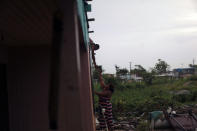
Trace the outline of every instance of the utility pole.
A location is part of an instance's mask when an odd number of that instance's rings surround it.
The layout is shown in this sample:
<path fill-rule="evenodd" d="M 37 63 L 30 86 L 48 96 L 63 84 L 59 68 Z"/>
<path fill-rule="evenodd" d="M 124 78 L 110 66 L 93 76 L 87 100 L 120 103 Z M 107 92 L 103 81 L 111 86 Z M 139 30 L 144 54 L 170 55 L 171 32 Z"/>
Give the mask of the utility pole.
<path fill-rule="evenodd" d="M 129 62 L 130 66 L 130 80 L 131 78 L 131 66 L 132 62 Z"/>
<path fill-rule="evenodd" d="M 195 63 L 195 59 L 193 59 L 193 66 Z"/>
<path fill-rule="evenodd" d="M 131 66 L 132 62 L 129 62 L 130 66 L 130 75 L 131 73 Z"/>

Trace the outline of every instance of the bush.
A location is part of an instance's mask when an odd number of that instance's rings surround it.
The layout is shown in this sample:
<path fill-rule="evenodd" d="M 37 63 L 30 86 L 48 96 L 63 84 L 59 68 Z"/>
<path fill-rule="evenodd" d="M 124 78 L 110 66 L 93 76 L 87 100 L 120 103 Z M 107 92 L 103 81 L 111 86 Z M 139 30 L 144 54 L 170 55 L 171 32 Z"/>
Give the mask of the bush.
<path fill-rule="evenodd" d="M 153 81 L 153 84 L 165 84 L 172 81 L 173 80 L 171 80 L 167 77 L 157 77 L 159 78 L 155 78 Z"/>
<path fill-rule="evenodd" d="M 159 79 L 155 79 L 153 83 L 153 85 L 147 85 L 143 82 L 139 83 L 140 82 L 123 82 L 120 80 L 116 78 L 112 77 L 104 77 L 106 83 L 110 83 L 114 84 L 115 88 L 115 92 L 112 96 L 112 100 L 113 110 L 114 117 L 122 116 L 122 114 L 126 114 L 130 111 L 132 115 L 137 116 L 142 115 L 140 114 L 150 112 L 156 110 L 161 110 L 171 106 L 172 108 L 178 106 L 183 103 L 187 102 L 191 102 L 196 103 L 197 99 L 197 82 L 195 81 L 190 82 L 188 81 L 194 80 L 195 77 L 190 78 L 186 80 L 177 80 Z M 192 93 L 191 94 L 185 95 L 174 95 L 173 93 L 177 91 L 183 89 L 188 90 Z M 100 90 L 100 86 L 99 84 L 95 84 L 95 88 L 94 89 L 98 91 Z M 95 94 L 95 102 L 98 103 L 98 98 Z M 186 84 L 186 83 L 190 83 L 191 84 Z"/>
<path fill-rule="evenodd" d="M 126 83 L 124 84 L 125 88 L 130 89 L 135 88 L 135 83 Z"/>
<path fill-rule="evenodd" d="M 149 123 L 147 121 L 143 120 L 141 120 L 138 125 L 136 131 L 149 131 Z"/>
<path fill-rule="evenodd" d="M 193 97 L 193 95 L 191 94 L 182 94 L 174 96 L 175 100 L 179 102 L 184 103 L 190 101 L 192 101 Z"/>
<path fill-rule="evenodd" d="M 195 91 L 193 91 L 192 94 L 192 99 L 190 100 L 195 101 L 197 100 L 197 90 Z"/>
<path fill-rule="evenodd" d="M 135 85 L 136 88 L 141 88 L 141 89 L 145 88 L 145 85 L 142 83 L 136 83 L 136 87 Z"/>
<path fill-rule="evenodd" d="M 112 76 L 110 77 L 106 75 L 103 75 L 104 80 L 106 84 L 113 84 L 114 86 L 118 86 L 120 82 L 119 79 L 116 78 Z"/>
<path fill-rule="evenodd" d="M 192 81 L 197 81 L 197 75 L 193 75 L 195 76 L 192 76 L 188 79 Z"/>
<path fill-rule="evenodd" d="M 147 72 L 143 74 L 143 81 L 148 85 L 152 85 L 152 80 L 153 82 L 154 77 L 152 73 L 147 73 Z"/>

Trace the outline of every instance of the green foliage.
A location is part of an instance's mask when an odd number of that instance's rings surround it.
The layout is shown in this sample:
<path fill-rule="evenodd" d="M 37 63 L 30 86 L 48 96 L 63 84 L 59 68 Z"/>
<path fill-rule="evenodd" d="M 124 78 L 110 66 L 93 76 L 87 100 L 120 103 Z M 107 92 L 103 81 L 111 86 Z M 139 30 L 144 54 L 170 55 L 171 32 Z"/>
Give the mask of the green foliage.
<path fill-rule="evenodd" d="M 157 85 L 160 84 L 164 84 L 168 83 L 169 84 L 173 83 L 174 80 L 167 77 L 156 77 L 158 78 L 154 78 L 152 82 L 152 83 L 156 85 L 157 83 Z"/>
<path fill-rule="evenodd" d="M 136 88 L 141 89 L 145 88 L 146 87 L 144 83 L 142 83 L 136 82 L 135 85 Z"/>
<path fill-rule="evenodd" d="M 112 84 L 116 87 L 119 86 L 120 82 L 120 79 L 113 76 L 108 76 L 107 74 L 103 74 L 103 79 L 104 77 L 105 84 Z"/>
<path fill-rule="evenodd" d="M 194 95 L 186 94 L 182 94 L 174 96 L 174 99 L 179 102 L 182 103 L 184 103 L 192 100 L 193 96 Z"/>
<path fill-rule="evenodd" d="M 143 67 L 140 65 L 135 65 L 136 68 L 135 68 L 133 72 L 138 76 L 143 77 L 143 75 L 147 73 L 147 72 L 144 67 Z"/>
<path fill-rule="evenodd" d="M 148 85 L 151 85 L 154 78 L 153 73 L 151 72 L 147 72 L 143 66 L 139 65 L 135 65 L 136 68 L 132 71 L 132 72 L 138 76 L 142 77 L 144 82 Z"/>
<path fill-rule="evenodd" d="M 112 101 L 114 109 L 116 112 L 123 111 L 125 112 L 130 111 L 134 111 L 138 113 L 136 114 L 140 114 L 144 112 L 148 112 L 153 110 L 160 109 L 161 105 L 169 105 L 173 102 L 169 99 L 165 97 L 168 97 L 168 95 L 166 95 L 166 92 L 163 92 L 154 87 L 140 88 L 137 87 L 138 84 L 135 84 L 135 86 L 132 85 L 131 88 L 127 88 L 123 90 L 116 90 L 116 91 L 112 98 Z M 141 86 L 143 85 L 142 83 Z"/>
<path fill-rule="evenodd" d="M 144 82 L 123 82 L 117 78 L 113 77 L 109 77 L 104 75 L 105 82 L 108 83 L 113 83 L 115 87 L 115 91 L 112 97 L 113 112 L 116 118 L 119 114 L 130 112 L 135 112 L 135 114 L 132 114 L 138 116 L 145 112 L 145 113 L 150 112 L 156 110 L 161 110 L 168 107 L 168 106 L 175 107 L 182 105 L 180 104 L 191 103 L 197 103 L 197 80 L 193 79 L 191 82 L 191 78 L 177 80 L 165 78 L 155 78 L 152 83 L 152 85 L 148 85 Z M 173 93 L 183 89 L 191 92 L 191 94 L 187 95 L 183 95 L 177 96 Z M 98 91 L 100 87 L 99 87 L 98 83 L 96 86 L 96 90 Z M 98 97 L 96 95 L 94 100 L 98 101 Z"/>
<path fill-rule="evenodd" d="M 146 121 L 145 120 L 141 120 L 138 125 L 136 131 L 149 131 L 149 126 L 151 124 Z"/>
<path fill-rule="evenodd" d="M 196 90 L 192 92 L 192 96 L 191 101 L 197 101 L 197 90 Z"/>
<path fill-rule="evenodd" d="M 191 90 L 191 94 L 182 94 L 174 96 L 174 99 L 178 102 L 182 103 L 191 102 L 195 102 L 197 99 L 197 89 L 196 89 L 192 91 L 192 89 L 189 90 Z"/>
<path fill-rule="evenodd" d="M 189 64 L 189 67 L 197 68 L 197 65 Z"/>
<path fill-rule="evenodd" d="M 194 75 L 190 77 L 189 80 L 193 81 L 197 81 L 197 75 Z"/>
<path fill-rule="evenodd" d="M 146 72 L 144 72 L 142 76 L 143 77 L 143 81 L 148 85 L 151 85 L 154 77 L 152 73 Z"/>
<path fill-rule="evenodd" d="M 115 64 L 116 74 L 118 77 L 121 76 L 127 75 L 129 72 L 126 68 L 121 68 L 116 65 Z"/>
<path fill-rule="evenodd" d="M 93 79 L 97 79 L 98 81 L 99 77 L 99 74 L 98 69 L 97 71 L 94 67 L 93 72 Z M 99 70 L 101 70 L 101 72 L 104 72 L 104 70 L 101 65 L 97 67 L 99 67 Z"/>
<path fill-rule="evenodd" d="M 155 67 L 155 71 L 159 74 L 164 73 L 166 73 L 169 67 L 170 66 L 166 63 L 168 62 L 163 61 L 165 60 L 158 59 L 158 63 L 156 63 L 154 69 Z"/>

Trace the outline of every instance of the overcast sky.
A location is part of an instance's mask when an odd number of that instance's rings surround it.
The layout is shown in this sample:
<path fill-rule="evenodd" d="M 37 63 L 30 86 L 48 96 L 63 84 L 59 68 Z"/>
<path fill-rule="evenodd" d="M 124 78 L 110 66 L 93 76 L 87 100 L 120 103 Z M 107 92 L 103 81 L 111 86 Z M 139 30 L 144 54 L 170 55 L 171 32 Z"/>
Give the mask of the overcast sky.
<path fill-rule="evenodd" d="M 123 68 L 129 68 L 129 62 L 132 62 L 132 69 L 135 65 L 139 64 L 143 66 L 147 69 L 154 66 L 158 59 L 162 59 L 166 61 L 171 67 L 171 69 L 181 67 L 187 67 L 192 61 L 195 58 L 197 64 L 197 0 L 93 0 L 92 5 L 92 11 L 89 15 L 89 18 L 94 17 L 96 21 L 90 23 L 90 28 L 96 32 L 90 35 L 94 42 L 100 44 L 100 49 L 96 53 L 96 60 L 98 64 L 102 65 L 106 73 L 114 73 L 115 71 L 114 65 L 116 64 Z"/>

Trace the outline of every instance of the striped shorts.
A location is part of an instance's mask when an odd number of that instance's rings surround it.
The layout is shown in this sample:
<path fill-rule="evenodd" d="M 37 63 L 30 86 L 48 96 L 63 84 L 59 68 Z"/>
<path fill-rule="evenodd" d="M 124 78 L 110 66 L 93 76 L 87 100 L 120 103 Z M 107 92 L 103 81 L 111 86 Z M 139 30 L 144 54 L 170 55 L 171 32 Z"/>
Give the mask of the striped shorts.
<path fill-rule="evenodd" d="M 112 130 L 113 128 L 113 124 L 112 109 L 112 104 L 108 101 L 105 102 L 99 102 L 99 106 L 100 110 L 98 121 L 99 121 L 100 127 L 101 129 L 105 129 L 107 125 L 108 129 Z M 104 112 L 101 111 L 103 110 Z"/>

